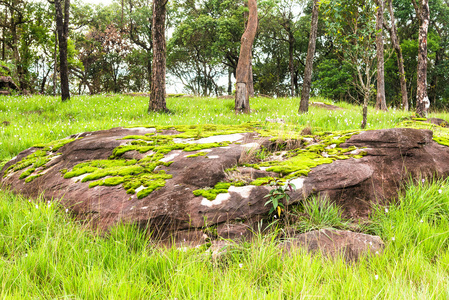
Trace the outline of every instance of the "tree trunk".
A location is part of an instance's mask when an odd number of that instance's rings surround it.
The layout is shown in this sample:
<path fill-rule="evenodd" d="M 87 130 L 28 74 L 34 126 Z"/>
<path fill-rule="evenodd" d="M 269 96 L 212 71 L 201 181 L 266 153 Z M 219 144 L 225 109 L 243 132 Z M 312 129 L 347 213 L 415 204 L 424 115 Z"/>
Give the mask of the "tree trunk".
<path fill-rule="evenodd" d="M 208 97 L 209 95 L 208 86 L 208 82 L 207 67 L 206 63 L 203 63 L 203 96 L 204 96 Z"/>
<path fill-rule="evenodd" d="M 231 68 L 228 68 L 228 87 L 227 91 L 228 95 L 232 95 L 232 72 Z"/>
<path fill-rule="evenodd" d="M 166 8 L 167 0 L 153 0 L 153 18 L 152 29 L 153 51 L 153 55 L 151 89 L 150 100 L 148 112 L 154 111 L 159 112 L 168 112 L 166 105 L 166 51 L 165 28 Z"/>
<path fill-rule="evenodd" d="M 407 90 L 406 82 L 405 77 L 404 62 L 403 58 L 402 51 L 399 41 L 397 31 L 397 27 L 395 23 L 395 19 L 392 4 L 392 0 L 388 0 L 388 8 L 390 15 L 391 24 L 390 33 L 392 43 L 396 53 L 399 73 L 400 79 L 401 92 L 402 100 L 402 106 L 403 110 L 407 111 L 409 110 Z"/>
<path fill-rule="evenodd" d="M 435 72 L 434 75 L 431 80 L 430 83 L 429 97 L 433 100 L 433 103 L 436 103 L 437 99 L 437 94 L 438 78 L 438 72 Z M 435 59 L 434 68 L 437 69 L 440 63 L 440 57 L 441 59 L 443 52 L 444 54 L 444 48 L 440 48 L 435 54 Z"/>
<path fill-rule="evenodd" d="M 54 65 L 53 82 L 53 96 L 56 96 L 56 88 L 57 70 L 57 45 L 58 43 L 57 30 L 55 30 L 55 40 L 54 57 Z"/>
<path fill-rule="evenodd" d="M 46 82 L 47 82 L 47 79 L 51 70 L 51 68 L 49 68 L 45 74 L 45 76 L 43 72 L 43 78 L 40 89 L 40 93 L 43 94 L 44 94 Z"/>
<path fill-rule="evenodd" d="M 254 97 L 255 94 L 254 89 L 253 75 L 252 64 L 252 54 L 251 56 L 249 68 L 249 76 L 247 88 L 249 97 Z"/>
<path fill-rule="evenodd" d="M 5 27 L 3 27 L 2 30 L 2 61 L 5 61 L 5 45 L 6 41 L 5 32 Z M 5 19 L 4 21 L 6 26 L 7 20 L 7 10 L 5 10 Z"/>
<path fill-rule="evenodd" d="M 385 95 L 385 89 L 384 66 L 384 52 L 383 29 L 383 20 L 384 8 L 385 0 L 377 0 L 376 2 L 378 6 L 376 20 L 376 37 L 377 59 L 377 90 L 376 105 L 376 109 L 380 109 L 384 111 L 388 111 L 387 110 Z"/>
<path fill-rule="evenodd" d="M 427 93 L 427 37 L 429 21 L 429 9 L 428 0 L 421 0 L 420 15 L 420 19 L 421 23 L 419 31 L 418 47 L 418 58 L 417 81 L 417 94 L 416 115 L 419 117 L 426 117 L 428 109 L 430 106 L 430 102 Z"/>
<path fill-rule="evenodd" d="M 19 50 L 18 46 L 19 44 L 16 24 L 11 20 L 11 26 L 10 31 L 11 29 L 12 43 L 13 57 L 15 64 L 16 68 L 16 72 L 19 80 L 19 88 L 23 90 L 22 83 L 22 69 L 20 59 Z M 11 12 L 11 19 L 13 16 L 13 12 Z"/>
<path fill-rule="evenodd" d="M 368 91 L 365 90 L 364 94 L 364 98 L 362 114 L 362 118 L 361 129 L 365 129 L 367 124 L 367 117 L 368 109 L 368 105 L 370 93 L 369 89 Z"/>
<path fill-rule="evenodd" d="M 61 0 L 55 0 L 55 4 L 56 20 L 58 36 L 59 44 L 60 73 L 61 89 L 61 100 L 65 101 L 70 99 L 68 72 L 67 47 L 68 41 L 68 30 L 69 20 L 70 4 L 70 0 L 64 0 L 64 14 L 63 12 Z"/>
<path fill-rule="evenodd" d="M 251 57 L 252 46 L 254 41 L 257 29 L 257 4 L 256 0 L 248 0 L 249 15 L 247 27 L 241 39 L 241 46 L 238 64 L 236 72 L 236 86 L 235 107 L 235 111 L 238 112 L 250 113 L 249 98 L 249 89 L 250 76 L 252 76 Z"/>
<path fill-rule="evenodd" d="M 292 32 L 290 30 L 289 35 L 289 63 L 290 81 L 291 97 L 293 98 L 295 95 L 294 74 L 294 69 L 293 58 L 294 46 L 295 40 Z"/>
<path fill-rule="evenodd" d="M 311 26 L 308 49 L 304 74 L 300 105 L 298 113 L 304 113 L 308 112 L 311 84 L 313 65 L 313 58 L 315 53 L 317 32 L 318 20 L 318 8 L 319 10 L 318 0 L 314 0 L 313 3 Z"/>
<path fill-rule="evenodd" d="M 152 74 L 152 61 L 151 56 L 150 58 L 148 54 L 147 61 L 147 69 L 149 88 L 151 91 Z"/>

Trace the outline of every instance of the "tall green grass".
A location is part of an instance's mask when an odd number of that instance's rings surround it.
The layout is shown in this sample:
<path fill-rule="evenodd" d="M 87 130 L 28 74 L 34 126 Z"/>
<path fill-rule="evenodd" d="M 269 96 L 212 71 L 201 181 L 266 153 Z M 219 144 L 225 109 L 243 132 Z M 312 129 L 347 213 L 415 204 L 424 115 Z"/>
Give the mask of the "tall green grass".
<path fill-rule="evenodd" d="M 258 236 L 253 242 L 237 245 L 221 258 L 215 261 L 204 248 L 182 249 L 157 247 L 150 242 L 146 233 L 131 226 L 116 226 L 107 236 L 97 235 L 77 224 L 55 204 L 25 199 L 5 191 L 0 192 L 0 282 L 0 296 L 6 299 L 190 299 L 308 299 L 312 298 L 343 299 L 447 299 L 449 295 L 449 244 L 448 237 L 449 199 L 448 180 L 410 186 L 395 206 L 378 207 L 372 219 L 372 226 L 367 230 L 381 236 L 387 245 L 384 252 L 351 264 L 346 264 L 343 259 L 328 260 L 319 256 L 312 256 L 299 250 L 288 255 L 282 253 L 274 237 L 276 232 Z"/>

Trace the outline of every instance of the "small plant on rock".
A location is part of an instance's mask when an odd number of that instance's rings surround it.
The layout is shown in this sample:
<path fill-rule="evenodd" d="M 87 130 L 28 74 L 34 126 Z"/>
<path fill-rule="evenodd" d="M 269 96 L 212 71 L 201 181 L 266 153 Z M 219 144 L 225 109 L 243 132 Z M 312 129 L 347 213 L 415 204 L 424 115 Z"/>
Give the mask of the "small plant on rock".
<path fill-rule="evenodd" d="M 269 212 L 269 214 L 276 212 L 278 217 L 280 217 L 284 207 L 283 200 L 288 204 L 290 197 L 287 193 L 287 191 L 292 191 L 296 189 L 295 185 L 288 180 L 285 184 L 282 179 L 274 178 L 269 181 L 269 185 L 276 187 L 270 191 L 265 197 L 270 199 L 265 203 L 265 206 L 271 204 L 272 206 Z"/>

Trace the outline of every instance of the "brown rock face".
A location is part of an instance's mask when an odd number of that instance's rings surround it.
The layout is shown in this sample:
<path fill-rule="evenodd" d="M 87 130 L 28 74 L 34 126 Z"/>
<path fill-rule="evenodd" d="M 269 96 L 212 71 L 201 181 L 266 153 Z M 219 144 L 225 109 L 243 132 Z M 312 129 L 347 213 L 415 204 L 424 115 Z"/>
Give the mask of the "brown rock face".
<path fill-rule="evenodd" d="M 196 232 L 188 234 L 203 239 L 202 232 L 231 239 L 248 236 L 261 217 L 265 216 L 271 207 L 264 205 L 267 200 L 264 196 L 270 191 L 270 187 L 249 185 L 239 187 L 231 186 L 227 193 L 220 194 L 212 201 L 193 194 L 193 190 L 210 188 L 221 181 L 225 181 L 227 174 L 224 170 L 235 167 L 248 145 L 258 142 L 254 133 L 241 133 L 196 140 L 188 143 L 207 143 L 214 139 L 231 142 L 228 146 L 209 148 L 206 156 L 186 157 L 199 151 L 189 152 L 174 150 L 164 155 L 164 162 L 173 162 L 168 166 L 159 166 L 157 170 L 163 170 L 173 178 L 167 179 L 164 186 L 139 200 L 135 194 L 128 194 L 121 184 L 114 186 L 97 186 L 89 188 L 89 182 L 82 182 L 80 176 L 64 180 L 61 170 L 70 170 L 77 164 L 92 160 L 107 160 L 117 146 L 129 144 L 130 140 L 124 140 L 124 136 L 154 134 L 155 128 L 116 128 L 111 130 L 83 133 L 71 138 L 81 138 L 62 146 L 47 164 L 40 176 L 27 183 L 19 177 L 27 168 L 6 174 L 7 168 L 39 149 L 33 148 L 27 149 L 5 165 L 1 173 L 0 185 L 27 196 L 36 197 L 42 193 L 47 200 L 60 199 L 61 204 L 73 212 L 78 218 L 88 220 L 98 227 L 105 229 L 119 221 L 150 226 L 157 236 L 164 237 L 173 232 L 182 231 Z M 411 129 L 390 129 L 363 132 L 353 136 L 339 147 L 365 147 L 367 155 L 360 159 L 350 159 L 337 161 L 331 164 L 324 164 L 312 169 L 308 176 L 292 180 L 298 189 L 291 193 L 290 205 L 296 203 L 312 195 L 327 197 L 345 209 L 346 215 L 355 219 L 366 217 L 369 213 L 372 202 L 385 202 L 396 197 L 400 188 L 411 176 L 429 178 L 434 176 L 445 177 L 449 174 L 449 148 L 433 142 L 431 131 Z M 277 173 L 240 168 L 241 174 L 253 179 L 272 175 Z M 121 158 L 140 159 L 148 155 L 135 151 L 129 151 Z M 179 133 L 166 130 L 162 134 L 167 135 Z M 213 230 L 204 228 L 217 225 Z"/>
<path fill-rule="evenodd" d="M 290 239 L 284 243 L 283 248 L 288 252 L 301 247 L 311 253 L 317 253 L 321 252 L 324 256 L 334 258 L 340 255 L 348 262 L 357 261 L 362 255 L 367 254 L 376 255 L 380 254 L 384 247 L 384 244 L 380 237 L 348 231 L 332 230 L 328 229 L 322 229 L 298 235 Z"/>
<path fill-rule="evenodd" d="M 449 173 L 449 148 L 438 144 L 432 140 L 432 131 L 407 128 L 366 131 L 352 137 L 339 147 L 343 148 L 352 146 L 363 147 L 367 155 L 360 159 L 352 159 L 337 161 L 331 164 L 321 165 L 313 169 L 304 180 L 302 189 L 296 191 L 292 198 L 293 203 L 311 195 L 318 195 L 329 198 L 345 209 L 346 216 L 356 219 L 367 217 L 370 211 L 371 203 L 384 203 L 396 197 L 403 186 L 410 178 L 418 178 L 447 177 Z"/>

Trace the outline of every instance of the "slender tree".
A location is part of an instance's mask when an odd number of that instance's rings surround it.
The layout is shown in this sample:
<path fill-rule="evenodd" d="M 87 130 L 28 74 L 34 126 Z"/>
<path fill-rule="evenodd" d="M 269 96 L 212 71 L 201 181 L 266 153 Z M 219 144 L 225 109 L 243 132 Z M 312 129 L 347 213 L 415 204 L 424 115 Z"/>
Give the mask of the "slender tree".
<path fill-rule="evenodd" d="M 363 1 L 343 0 L 321 0 L 321 4 L 320 8 L 325 17 L 324 21 L 333 40 L 334 45 L 338 48 L 343 60 L 348 63 L 355 71 L 353 75 L 357 80 L 353 81 L 354 86 L 363 97 L 362 121 L 361 126 L 362 130 L 366 127 L 367 123 L 368 104 L 371 94 L 373 82 L 376 72 L 375 64 L 376 60 L 376 51 L 373 46 L 376 26 L 374 15 L 375 8 L 372 1 L 367 0 Z M 359 99 L 353 98 L 357 101 Z"/>
<path fill-rule="evenodd" d="M 313 3 L 312 15 L 310 36 L 309 41 L 308 50 L 306 60 L 306 64 L 304 73 L 303 84 L 301 95 L 300 107 L 299 108 L 299 113 L 303 113 L 308 112 L 310 93 L 312 75 L 313 65 L 313 60 L 315 52 L 316 44 L 317 33 L 318 21 L 318 15 L 319 5 L 318 0 L 314 0 Z"/>
<path fill-rule="evenodd" d="M 5 59 L 5 51 L 6 47 L 5 46 L 6 42 L 5 31 L 5 27 L 7 26 L 2 26 L 2 61 L 6 60 Z M 4 24 L 6 25 L 8 17 L 7 12 L 7 10 L 5 10 L 4 15 Z"/>
<path fill-rule="evenodd" d="M 166 5 L 168 0 L 153 0 L 152 38 L 153 42 L 153 61 L 150 101 L 148 111 L 168 112 L 166 105 L 166 52 L 165 28 L 166 10 Z"/>
<path fill-rule="evenodd" d="M 57 48 L 58 38 L 57 31 L 56 29 L 54 33 L 55 37 L 54 53 L 54 57 L 53 74 L 53 96 L 56 96 L 56 89 L 57 71 Z"/>
<path fill-rule="evenodd" d="M 387 0 L 390 17 L 390 21 L 391 25 L 389 27 L 386 23 L 385 26 L 390 33 L 391 40 L 394 49 L 396 53 L 399 73 L 401 90 L 402 106 L 403 110 L 407 111 L 409 110 L 407 90 L 405 75 L 404 65 L 404 61 L 401 47 L 399 41 L 398 33 L 393 10 L 392 0 Z"/>
<path fill-rule="evenodd" d="M 427 93 L 427 37 L 429 22 L 430 15 L 429 10 L 429 5 L 428 0 L 420 0 L 419 10 L 417 9 L 417 13 L 420 20 L 419 36 L 418 41 L 418 57 L 417 80 L 417 95 L 416 112 L 417 116 L 422 117 L 426 117 L 428 110 L 430 106 L 430 102 Z M 418 6 L 414 0 L 412 2 L 416 9 Z"/>
<path fill-rule="evenodd" d="M 70 0 L 65 0 L 62 4 L 62 0 L 54 0 L 55 10 L 56 16 L 55 16 L 58 35 L 59 48 L 60 70 L 61 92 L 61 100 L 65 101 L 70 99 L 69 83 L 68 68 L 67 51 L 68 45 L 68 28 L 69 24 L 70 4 Z"/>
<path fill-rule="evenodd" d="M 377 92 L 376 103 L 375 107 L 384 111 L 388 110 L 387 109 L 385 94 L 385 86 L 384 63 L 384 52 L 383 29 L 383 25 L 384 23 L 383 18 L 384 12 L 385 0 L 376 0 L 377 9 L 376 20 L 376 38 L 377 60 Z"/>
<path fill-rule="evenodd" d="M 257 0 L 248 0 L 249 15 L 247 27 L 241 39 L 241 45 L 239 59 L 236 72 L 236 84 L 235 107 L 235 111 L 238 112 L 250 113 L 249 96 L 249 85 L 250 77 L 252 73 L 250 69 L 251 65 L 252 46 L 255 38 L 258 23 L 257 12 Z"/>

